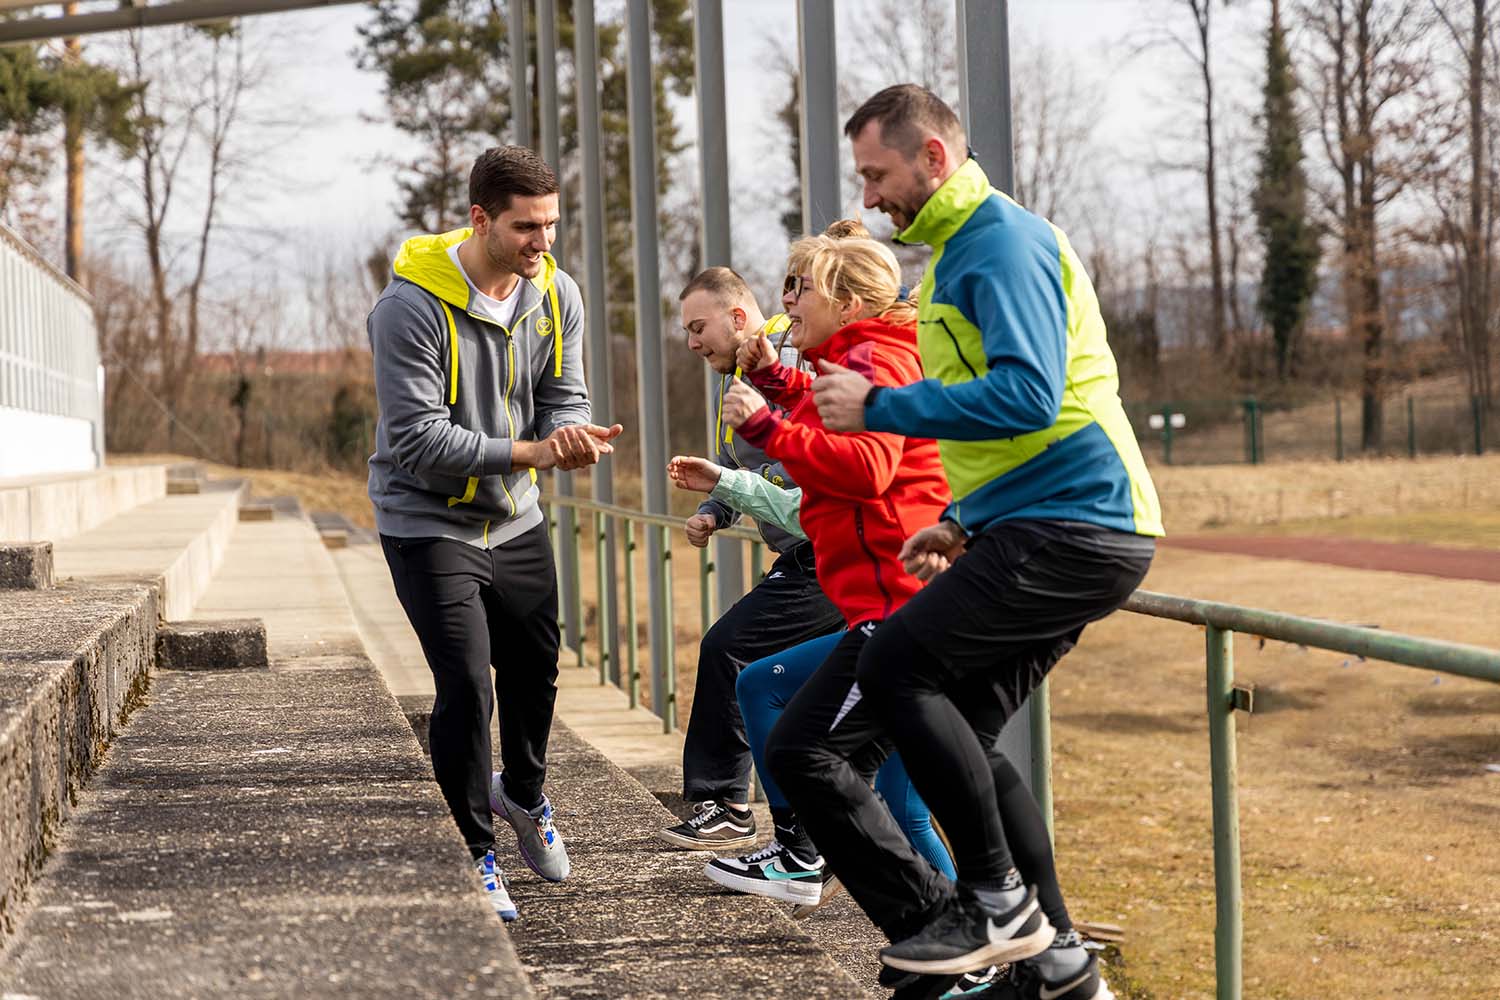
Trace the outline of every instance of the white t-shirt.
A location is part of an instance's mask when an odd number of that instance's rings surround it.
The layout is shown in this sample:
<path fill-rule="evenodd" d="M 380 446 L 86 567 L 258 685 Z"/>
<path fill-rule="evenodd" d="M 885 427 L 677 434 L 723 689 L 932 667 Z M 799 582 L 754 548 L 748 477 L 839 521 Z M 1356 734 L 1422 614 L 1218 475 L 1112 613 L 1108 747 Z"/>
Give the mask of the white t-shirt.
<path fill-rule="evenodd" d="M 448 253 L 453 262 L 474 294 L 470 312 L 492 321 L 509 330 L 515 317 L 520 298 L 519 291 L 524 279 L 518 277 L 511 291 L 503 300 L 493 298 L 478 289 L 468 275 L 460 260 L 458 252 L 460 244 L 455 244 L 448 249 Z"/>

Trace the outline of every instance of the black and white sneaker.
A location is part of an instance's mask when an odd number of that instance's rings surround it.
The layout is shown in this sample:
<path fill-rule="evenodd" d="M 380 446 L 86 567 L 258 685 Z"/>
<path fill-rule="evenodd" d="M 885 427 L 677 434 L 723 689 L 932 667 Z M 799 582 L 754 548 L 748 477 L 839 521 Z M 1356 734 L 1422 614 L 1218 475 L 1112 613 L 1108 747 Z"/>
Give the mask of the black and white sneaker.
<path fill-rule="evenodd" d="M 1005 982 L 1005 976 L 998 967 L 993 967 L 979 972 L 969 972 L 960 976 L 951 988 L 941 996 L 941 1000 L 958 1000 L 958 998 L 969 998 L 982 997 L 986 1000 L 994 1000 L 1004 995 L 999 991 Z"/>
<path fill-rule="evenodd" d="M 733 809 L 716 800 L 709 800 L 693 805 L 694 815 L 683 823 L 658 831 L 658 837 L 671 845 L 690 850 L 732 850 L 754 846 L 756 838 L 756 822 L 752 812 Z"/>
<path fill-rule="evenodd" d="M 720 858 L 710 862 L 704 871 L 708 878 L 728 888 L 797 904 L 817 903 L 823 891 L 824 860 L 819 857 L 810 862 L 803 861 L 774 839 L 761 850 L 736 858 Z"/>
<path fill-rule="evenodd" d="M 1098 956 L 1090 955 L 1084 969 L 1057 982 L 1050 982 L 1044 979 L 1030 962 L 1021 962 L 1014 966 L 994 992 L 994 1000 L 1115 1000 L 1115 996 L 1102 978 Z M 989 994 L 981 994 L 986 1000 L 990 1000 Z"/>
<path fill-rule="evenodd" d="M 889 1000 L 941 1000 L 961 978 L 952 974 L 934 975 L 906 972 L 882 965 L 878 978 L 879 985 L 894 990 Z"/>
<path fill-rule="evenodd" d="M 843 889 L 842 884 L 836 875 L 829 869 L 825 867 L 822 889 L 818 900 L 812 903 L 796 905 L 792 912 L 792 920 L 800 920 L 807 918 L 821 906 L 838 895 Z"/>
<path fill-rule="evenodd" d="M 991 914 L 972 894 L 961 887 L 960 892 L 922 932 L 880 950 L 880 958 L 884 964 L 903 971 L 953 975 L 1028 958 L 1043 951 L 1055 937 L 1055 930 L 1038 906 L 1035 887 L 1029 887 L 1025 898 L 1005 914 Z"/>

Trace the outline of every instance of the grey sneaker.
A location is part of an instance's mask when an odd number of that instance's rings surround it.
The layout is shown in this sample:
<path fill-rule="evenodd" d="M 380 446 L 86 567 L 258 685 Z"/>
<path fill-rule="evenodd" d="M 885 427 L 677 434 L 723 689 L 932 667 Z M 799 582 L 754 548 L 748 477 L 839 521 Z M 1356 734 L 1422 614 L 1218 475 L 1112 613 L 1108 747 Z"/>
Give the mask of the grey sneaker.
<path fill-rule="evenodd" d="M 490 803 L 493 812 L 507 821 L 515 831 L 520 852 L 525 863 L 537 874 L 548 881 L 559 882 L 567 878 L 572 868 L 562 839 L 553 824 L 553 810 L 545 794 L 540 805 L 531 811 L 516 803 L 505 794 L 501 774 L 491 776 Z"/>

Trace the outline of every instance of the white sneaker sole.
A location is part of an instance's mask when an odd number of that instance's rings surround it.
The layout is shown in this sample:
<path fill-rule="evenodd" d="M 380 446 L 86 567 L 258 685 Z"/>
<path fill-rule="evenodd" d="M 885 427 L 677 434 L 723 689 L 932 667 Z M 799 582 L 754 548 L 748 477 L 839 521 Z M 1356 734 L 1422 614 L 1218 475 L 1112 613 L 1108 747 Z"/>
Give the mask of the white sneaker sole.
<path fill-rule="evenodd" d="M 753 846 L 757 839 L 757 834 L 753 832 L 733 839 L 710 841 L 678 834 L 668 827 L 657 831 L 657 837 L 668 844 L 682 849 L 698 851 L 711 851 L 722 854 Z"/>
<path fill-rule="evenodd" d="M 921 961 L 881 955 L 881 962 L 887 966 L 904 971 L 940 975 L 959 975 L 993 966 L 1018 962 L 1037 955 L 1047 948 L 1055 938 L 1056 930 L 1043 914 L 1037 930 L 1023 937 L 1015 937 L 981 947 L 966 954 L 947 959 Z"/>
<path fill-rule="evenodd" d="M 716 867 L 711 863 L 704 869 L 704 874 L 711 880 L 723 886 L 740 892 L 762 896 L 799 905 L 816 905 L 822 895 L 822 884 L 820 879 L 773 881 L 757 878 L 743 877 Z"/>
<path fill-rule="evenodd" d="M 795 921 L 807 918 L 821 906 L 837 896 L 843 889 L 842 885 L 836 875 L 824 882 L 818 901 L 810 904 L 797 905 L 792 912 L 792 917 Z"/>

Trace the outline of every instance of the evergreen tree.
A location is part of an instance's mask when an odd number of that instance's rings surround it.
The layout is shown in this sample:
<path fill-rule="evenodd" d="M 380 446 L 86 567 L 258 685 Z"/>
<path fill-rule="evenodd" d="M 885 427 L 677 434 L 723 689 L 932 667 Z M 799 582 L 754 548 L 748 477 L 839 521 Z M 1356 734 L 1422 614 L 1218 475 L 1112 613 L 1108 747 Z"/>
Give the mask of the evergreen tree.
<path fill-rule="evenodd" d="M 1288 376 L 1295 356 L 1295 339 L 1305 319 L 1308 304 L 1316 288 L 1319 256 L 1318 233 L 1307 212 L 1307 189 L 1300 129 L 1295 106 L 1297 85 L 1279 15 L 1279 2 L 1274 0 L 1267 38 L 1267 74 L 1264 89 L 1264 139 L 1253 200 L 1265 261 L 1257 305 L 1273 335 L 1278 378 Z"/>

